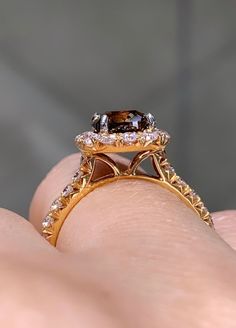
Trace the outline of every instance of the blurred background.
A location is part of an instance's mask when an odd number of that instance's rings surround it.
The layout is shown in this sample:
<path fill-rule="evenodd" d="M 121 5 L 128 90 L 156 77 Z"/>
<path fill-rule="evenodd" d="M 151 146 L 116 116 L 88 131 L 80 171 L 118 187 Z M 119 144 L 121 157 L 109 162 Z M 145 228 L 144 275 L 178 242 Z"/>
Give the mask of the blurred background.
<path fill-rule="evenodd" d="M 73 140 L 75 135 L 89 128 L 90 117 L 94 112 L 127 107 L 154 113 L 160 127 L 167 130 L 172 136 L 172 142 L 169 148 L 169 155 L 176 169 L 202 196 L 211 210 L 234 208 L 236 196 L 235 175 L 236 155 L 235 150 L 236 128 L 236 5 L 234 0 L 144 0 L 99 0 L 0 0 L 0 141 L 1 145 L 0 164 L 0 206 L 9 208 L 26 216 L 31 198 L 35 188 L 48 171 L 58 160 L 75 151 Z"/>

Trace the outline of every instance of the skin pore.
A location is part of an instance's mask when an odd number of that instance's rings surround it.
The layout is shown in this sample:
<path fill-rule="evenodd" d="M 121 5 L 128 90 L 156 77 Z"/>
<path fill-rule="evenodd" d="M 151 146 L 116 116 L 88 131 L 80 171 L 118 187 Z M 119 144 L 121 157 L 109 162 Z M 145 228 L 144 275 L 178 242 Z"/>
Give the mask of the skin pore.
<path fill-rule="evenodd" d="M 65 222 L 59 236 L 57 248 L 53 247 L 41 237 L 40 232 L 42 218 L 46 215 L 50 205 L 69 181 L 78 167 L 79 155 L 75 154 L 63 160 L 51 171 L 37 189 L 31 205 L 29 221 L 25 220 L 16 214 L 5 209 L 0 210 L 0 228 L 2 232 L 0 242 L 0 327 L 50 327 L 143 328 L 171 328 L 179 327 L 227 328 L 235 327 L 236 317 L 236 223 L 234 210 L 213 214 L 216 231 L 209 228 L 184 204 L 173 194 L 166 190 L 150 183 L 138 180 L 132 181 L 122 181 L 101 187 L 86 196 L 75 208 Z M 124 164 L 125 159 L 119 158 Z"/>

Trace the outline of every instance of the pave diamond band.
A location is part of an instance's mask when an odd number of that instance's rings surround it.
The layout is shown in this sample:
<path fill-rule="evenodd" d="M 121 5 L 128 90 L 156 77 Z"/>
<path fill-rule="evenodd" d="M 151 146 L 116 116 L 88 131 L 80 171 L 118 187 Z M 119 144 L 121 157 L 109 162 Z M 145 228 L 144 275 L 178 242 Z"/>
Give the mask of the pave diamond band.
<path fill-rule="evenodd" d="M 45 237 L 52 245 L 56 246 L 58 236 L 61 228 L 69 213 L 78 202 L 89 193 L 102 185 L 122 179 L 142 179 L 149 182 L 158 184 L 174 193 L 202 219 L 208 226 L 213 227 L 213 225 L 210 214 L 200 198 L 193 189 L 177 175 L 174 169 L 170 164 L 166 156 L 165 148 L 169 141 L 170 137 L 167 132 L 157 129 L 154 117 L 150 114 L 145 114 L 135 111 L 123 111 L 117 112 L 108 112 L 102 115 L 95 113 L 92 119 L 93 131 L 85 132 L 76 137 L 75 141 L 76 145 L 82 153 L 80 166 L 72 178 L 72 181 L 63 190 L 59 198 L 54 201 L 51 206 L 49 212 L 42 223 L 42 232 Z M 135 152 L 137 153 L 126 168 L 121 170 L 111 157 L 105 153 L 115 153 L 116 152 Z M 108 176 L 98 178 L 94 177 L 95 167 L 97 161 L 101 161 L 110 167 L 112 173 Z M 155 175 L 140 174 L 138 170 L 139 165 L 146 160 L 150 160 L 155 171 Z"/>

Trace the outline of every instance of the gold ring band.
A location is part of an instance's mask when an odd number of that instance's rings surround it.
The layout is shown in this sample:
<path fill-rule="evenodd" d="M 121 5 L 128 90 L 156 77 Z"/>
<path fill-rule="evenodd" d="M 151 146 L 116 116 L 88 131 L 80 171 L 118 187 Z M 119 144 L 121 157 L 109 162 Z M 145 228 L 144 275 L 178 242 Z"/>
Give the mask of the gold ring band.
<path fill-rule="evenodd" d="M 48 214 L 43 221 L 42 226 L 42 232 L 45 237 L 52 245 L 56 246 L 57 240 L 62 226 L 71 211 L 80 201 L 84 197 L 95 189 L 109 183 L 123 179 L 140 179 L 158 184 L 174 193 L 202 219 L 208 226 L 213 227 L 211 216 L 201 199 L 191 187 L 179 177 L 167 159 L 165 150 L 170 138 L 167 132 L 156 129 L 156 124 L 155 120 L 151 114 L 145 114 L 132 110 L 125 110 L 117 112 L 106 112 L 104 115 L 94 114 L 93 121 L 94 131 L 86 132 L 76 138 L 76 144 L 82 152 L 80 167 L 73 177 L 72 183 L 67 185 L 59 198 L 54 201 Z M 116 153 L 119 152 L 138 152 L 125 169 L 120 169 L 117 163 L 109 156 L 105 153 Z M 95 177 L 96 164 L 99 160 L 110 168 L 111 174 L 104 176 Z M 145 160 L 151 160 L 155 173 L 154 175 L 149 175 L 142 173 L 138 170 L 140 166 Z"/>

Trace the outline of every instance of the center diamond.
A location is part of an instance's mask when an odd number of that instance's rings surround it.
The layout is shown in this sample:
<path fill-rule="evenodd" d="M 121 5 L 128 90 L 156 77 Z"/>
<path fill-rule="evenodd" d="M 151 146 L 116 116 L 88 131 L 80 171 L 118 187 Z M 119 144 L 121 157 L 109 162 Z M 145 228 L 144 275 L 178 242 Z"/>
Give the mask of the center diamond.
<path fill-rule="evenodd" d="M 113 111 L 105 112 L 105 116 L 107 116 L 107 128 L 109 133 L 120 133 L 138 131 L 143 131 L 148 128 L 150 123 L 148 122 L 147 117 L 146 115 L 136 110 L 125 110 L 121 111 Z M 102 128 L 102 118 L 100 117 L 96 117 L 98 118 L 93 121 L 93 126 L 96 132 L 100 132 Z"/>

